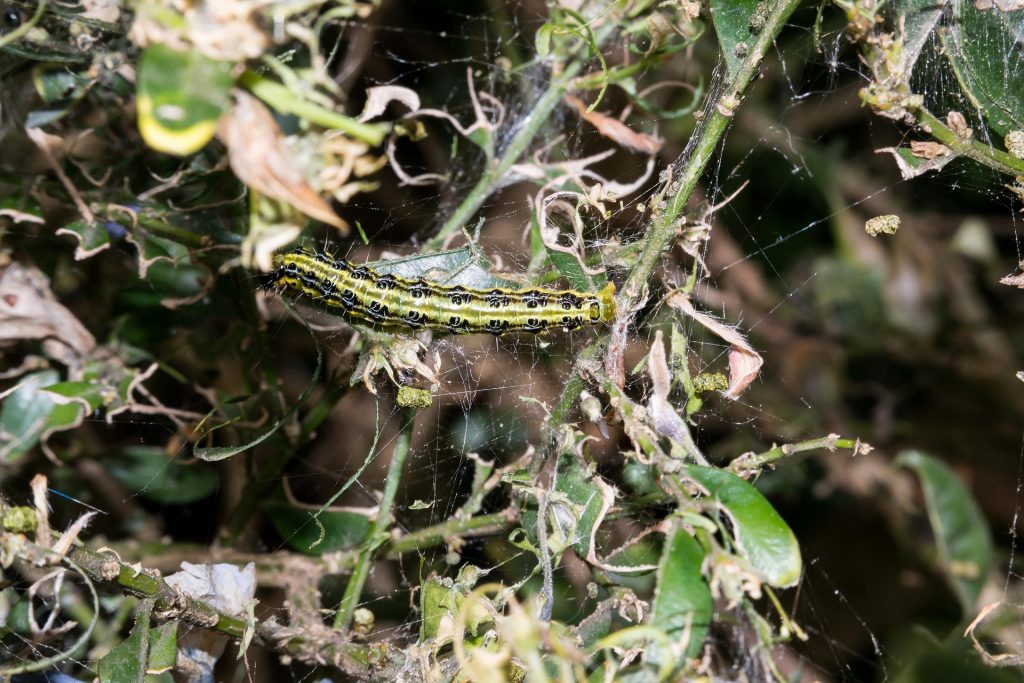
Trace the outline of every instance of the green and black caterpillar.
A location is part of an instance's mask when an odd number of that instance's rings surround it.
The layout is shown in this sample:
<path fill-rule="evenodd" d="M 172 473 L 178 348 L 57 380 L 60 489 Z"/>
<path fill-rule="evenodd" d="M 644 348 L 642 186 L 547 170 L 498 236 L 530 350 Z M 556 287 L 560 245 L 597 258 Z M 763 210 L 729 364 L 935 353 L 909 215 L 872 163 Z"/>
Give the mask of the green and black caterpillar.
<path fill-rule="evenodd" d="M 379 273 L 370 268 L 322 253 L 298 250 L 273 256 L 273 270 L 264 277 L 262 286 L 295 293 L 347 319 L 386 328 L 431 329 L 457 334 L 487 332 L 496 335 L 522 331 L 536 333 L 551 329 L 576 329 L 586 325 L 610 322 L 615 317 L 614 285 L 610 283 L 599 293 L 535 288 L 520 290 L 502 288 L 480 289 Z"/>

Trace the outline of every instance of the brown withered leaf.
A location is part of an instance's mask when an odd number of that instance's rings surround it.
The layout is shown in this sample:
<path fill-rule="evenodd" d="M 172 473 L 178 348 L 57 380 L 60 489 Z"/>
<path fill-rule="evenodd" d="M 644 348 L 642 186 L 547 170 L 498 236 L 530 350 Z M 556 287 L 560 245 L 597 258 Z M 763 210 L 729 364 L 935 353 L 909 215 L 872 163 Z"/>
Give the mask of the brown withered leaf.
<path fill-rule="evenodd" d="M 1024 262 L 1018 265 L 1019 272 L 1001 278 L 999 282 L 1004 285 L 1013 286 L 1020 288 L 1024 288 Z"/>
<path fill-rule="evenodd" d="M 676 292 L 667 299 L 668 305 L 693 319 L 729 343 L 731 347 L 729 354 L 729 388 L 723 395 L 735 401 L 757 377 L 764 360 L 737 329 L 717 320 L 705 313 L 696 310 L 687 296 L 681 292 Z"/>
<path fill-rule="evenodd" d="M 14 261 L 0 272 L 0 345 L 4 342 L 33 339 L 44 340 L 44 350 L 47 355 L 73 368 L 78 368 L 82 358 L 90 354 L 96 346 L 95 339 L 71 312 L 61 304 L 51 292 L 48 279 L 39 269 Z"/>
<path fill-rule="evenodd" d="M 910 146 L 912 152 L 914 156 L 930 160 L 947 156 L 952 156 L 952 150 L 947 146 L 937 142 L 929 141 L 911 141 Z"/>
<path fill-rule="evenodd" d="M 302 173 L 296 166 L 277 125 L 268 109 L 253 96 L 240 91 L 231 110 L 218 123 L 218 138 L 228 147 L 230 165 L 234 173 L 250 188 L 267 196 L 287 203 L 311 217 L 334 226 L 347 236 L 349 227 L 312 188 Z"/>
<path fill-rule="evenodd" d="M 652 136 L 634 131 L 621 121 L 596 111 L 588 112 L 585 104 L 579 98 L 570 95 L 565 98 L 566 102 L 576 108 L 581 118 L 591 124 L 600 134 L 622 146 L 635 151 L 653 155 L 661 149 L 663 142 Z"/>

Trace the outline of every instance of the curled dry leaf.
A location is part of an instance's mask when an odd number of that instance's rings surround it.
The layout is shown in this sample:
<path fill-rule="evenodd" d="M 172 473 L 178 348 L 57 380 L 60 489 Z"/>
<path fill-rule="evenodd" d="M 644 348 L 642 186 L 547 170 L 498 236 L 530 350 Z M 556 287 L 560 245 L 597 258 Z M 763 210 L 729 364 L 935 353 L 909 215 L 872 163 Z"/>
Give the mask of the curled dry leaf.
<path fill-rule="evenodd" d="M 183 594 L 206 603 L 218 611 L 230 615 L 245 615 L 247 604 L 254 598 L 256 586 L 255 564 L 250 562 L 243 568 L 224 563 L 212 564 L 195 564 L 182 561 L 181 566 L 182 571 L 170 575 L 165 578 L 167 584 Z"/>
<path fill-rule="evenodd" d="M 652 136 L 634 131 L 621 121 L 617 119 L 596 111 L 588 112 L 585 104 L 578 98 L 574 96 L 566 96 L 566 101 L 577 109 L 581 118 L 591 124 L 602 135 L 623 147 L 639 152 L 654 155 L 661 149 L 663 142 Z"/>
<path fill-rule="evenodd" d="M 48 278 L 40 271 L 33 267 L 15 262 L 0 272 L 0 342 L 9 340 L 40 339 L 50 342 L 44 348 L 48 355 L 71 367 L 79 367 L 82 358 L 90 354 L 96 346 L 95 339 L 70 311 L 59 302 L 50 290 Z"/>
<path fill-rule="evenodd" d="M 367 101 L 358 120 L 365 122 L 383 114 L 390 102 L 396 101 L 406 106 L 413 112 L 417 112 L 420 108 L 421 104 L 419 96 L 414 90 L 400 86 L 380 86 L 367 89 Z"/>
<path fill-rule="evenodd" d="M 1019 272 L 1004 277 L 1000 279 L 1000 283 L 1005 285 L 1018 287 L 1019 288 L 1024 288 L 1024 261 L 1018 265 Z"/>
<path fill-rule="evenodd" d="M 311 187 L 302 173 L 296 166 L 284 142 L 281 132 L 268 109 L 258 99 L 240 91 L 230 112 L 222 117 L 218 125 L 218 137 L 228 147 L 231 169 L 248 187 L 267 196 L 287 203 L 309 216 L 338 228 L 344 234 L 348 233 L 348 226 Z"/>
<path fill-rule="evenodd" d="M 698 453 L 689 429 L 685 422 L 669 401 L 672 375 L 668 365 L 662 332 L 658 329 L 648 357 L 648 371 L 652 384 L 652 390 L 647 407 L 652 426 L 659 434 L 668 438 L 675 443 L 681 444 L 687 453 Z"/>
<path fill-rule="evenodd" d="M 907 180 L 920 176 L 931 171 L 938 171 L 956 157 L 950 153 L 930 158 L 922 162 L 914 163 L 903 155 L 907 150 L 894 147 L 877 149 L 877 153 L 888 153 L 892 155 L 896 162 L 903 178 Z M 911 150 L 909 156 L 913 159 L 922 157 Z"/>
<path fill-rule="evenodd" d="M 942 157 L 951 156 L 953 153 L 951 149 L 945 145 L 932 141 L 911 141 L 910 148 L 914 156 L 930 160 Z"/>
<path fill-rule="evenodd" d="M 696 310 L 687 296 L 680 292 L 676 292 L 667 299 L 668 305 L 690 317 L 729 343 L 731 347 L 729 354 L 729 389 L 723 394 L 728 398 L 736 400 L 757 377 L 764 360 L 737 330 L 713 318 L 709 315 Z"/>
<path fill-rule="evenodd" d="M 970 139 L 973 135 L 973 130 L 969 127 L 963 114 L 957 111 L 950 111 L 947 115 L 947 124 L 952 131 L 959 137 L 963 139 Z"/>

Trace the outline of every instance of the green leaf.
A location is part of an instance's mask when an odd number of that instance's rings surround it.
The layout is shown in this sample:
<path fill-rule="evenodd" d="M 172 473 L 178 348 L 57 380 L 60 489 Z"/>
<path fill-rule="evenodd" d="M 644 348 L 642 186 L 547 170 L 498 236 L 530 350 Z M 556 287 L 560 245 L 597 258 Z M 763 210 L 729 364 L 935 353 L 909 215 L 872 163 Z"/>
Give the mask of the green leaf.
<path fill-rule="evenodd" d="M 135 624 L 126 640 L 116 646 L 98 662 L 98 671 L 100 683 L 144 683 L 149 646 L 150 628 L 150 616 L 153 605 L 152 601 L 148 600 L 140 604 L 137 612 Z"/>
<path fill-rule="evenodd" d="M 42 63 L 32 69 L 32 80 L 37 92 L 46 106 L 29 112 L 24 125 L 29 128 L 45 126 L 62 118 L 81 100 L 94 79 L 90 79 L 86 72 L 77 72 L 65 66 L 51 63 Z"/>
<path fill-rule="evenodd" d="M 599 288 L 595 286 L 594 281 L 583 269 L 575 255 L 553 249 L 545 245 L 550 261 L 559 272 L 569 283 L 572 288 L 584 291 L 594 291 Z"/>
<path fill-rule="evenodd" d="M 655 586 L 656 573 L 643 568 L 658 564 L 663 552 L 665 536 L 661 533 L 648 533 L 631 539 L 622 546 L 609 553 L 604 559 L 604 565 L 617 568 L 637 568 L 637 571 L 614 571 L 602 569 L 596 571 L 596 575 L 604 581 L 629 588 L 638 594 L 649 593 Z"/>
<path fill-rule="evenodd" d="M 184 156 L 198 151 L 213 137 L 218 119 L 230 103 L 230 90 L 234 81 L 231 74 L 233 64 L 211 60 L 195 50 L 186 52 L 175 50 L 158 42 L 147 48 L 140 61 L 137 78 L 138 86 L 137 108 L 139 129 L 147 144 L 158 151 Z"/>
<path fill-rule="evenodd" d="M 794 586 L 802 575 L 802 560 L 798 544 L 793 532 L 764 496 L 753 486 L 742 478 L 726 471 L 711 467 L 689 465 L 685 468 L 689 477 L 707 492 L 708 498 L 730 518 L 737 545 L 752 567 L 769 585 L 780 587 Z"/>
<path fill-rule="evenodd" d="M 349 550 L 362 544 L 368 538 L 375 509 L 371 508 L 328 508 L 316 514 L 321 506 L 308 506 L 289 502 L 282 496 L 276 496 L 262 506 L 279 535 L 293 548 L 300 552 L 317 555 L 342 550 Z"/>
<path fill-rule="evenodd" d="M 67 224 L 57 230 L 56 235 L 70 235 L 78 241 L 75 254 L 75 260 L 84 260 L 108 248 L 111 244 L 110 233 L 102 222 L 88 222 L 81 219 Z"/>
<path fill-rule="evenodd" d="M 657 586 L 652 606 L 651 625 L 666 633 L 673 641 L 683 637 L 688 629 L 689 639 L 686 648 L 686 657 L 694 657 L 701 651 L 711 621 L 712 611 L 712 598 L 710 589 L 701 572 L 704 553 L 697 541 L 678 523 L 670 532 L 666 541 L 658 570 Z M 664 657 L 668 654 L 658 653 L 656 657 Z"/>
<path fill-rule="evenodd" d="M 725 61 L 729 74 L 734 75 L 738 70 L 742 60 L 740 44 L 750 47 L 757 36 L 751 32 L 751 21 L 760 5 L 766 4 L 759 0 L 711 0 L 710 5 L 713 23 L 717 34 L 721 53 Z"/>
<path fill-rule="evenodd" d="M 550 53 L 550 49 L 552 37 L 555 26 L 545 22 L 537 31 L 535 35 L 535 48 L 539 57 L 546 58 Z"/>
<path fill-rule="evenodd" d="M 41 438 L 52 433 L 77 426 L 84 415 L 84 407 L 80 402 L 61 403 L 55 395 L 42 390 L 46 388 L 58 387 L 59 372 L 49 369 L 26 375 L 21 378 L 17 389 L 5 398 L 0 409 L 0 462 L 15 462 L 37 444 Z"/>
<path fill-rule="evenodd" d="M 935 538 L 942 566 L 952 582 L 965 613 L 974 613 L 977 599 L 986 580 L 992 561 L 992 541 L 989 528 L 977 503 L 965 485 L 949 467 L 935 458 L 918 451 L 904 451 L 895 459 L 895 464 L 913 469 L 921 481 L 929 519 Z"/>
<path fill-rule="evenodd" d="M 435 647 L 451 640 L 458 619 L 467 595 L 473 588 L 480 574 L 479 569 L 472 565 L 465 565 L 460 571 L 457 579 L 433 577 L 423 582 L 421 592 L 421 611 L 422 617 L 419 643 L 440 636 L 440 640 Z M 477 601 L 466 611 L 464 624 L 472 636 L 478 633 L 482 625 L 493 621 L 493 612 L 481 601 Z"/>
<path fill-rule="evenodd" d="M 614 500 L 614 495 L 610 487 L 602 481 L 584 465 L 578 457 L 569 453 L 562 453 L 559 457 L 554 490 L 561 493 L 576 506 L 571 516 L 573 529 L 565 528 L 570 546 L 583 558 L 588 557 L 592 550 L 592 541 L 598 527 Z M 561 520 L 568 517 L 555 515 Z"/>
<path fill-rule="evenodd" d="M 177 652 L 177 634 L 178 620 L 173 620 L 151 629 L 150 634 L 150 643 L 146 668 L 146 674 L 158 674 L 173 669 L 176 664 Z"/>
<path fill-rule="evenodd" d="M 166 504 L 185 504 L 201 500 L 215 491 L 218 485 L 218 477 L 215 469 L 198 463 L 188 464 L 169 457 L 163 449 L 155 447 L 137 446 L 121 450 L 105 460 L 105 465 L 109 473 L 127 489 L 133 493 L 137 492 L 146 498 Z"/>
<path fill-rule="evenodd" d="M 1024 24 L 1024 10 L 1004 11 L 995 8 L 988 10 L 977 9 L 975 2 L 958 2 L 955 6 L 957 11 L 955 19 L 941 35 L 946 54 L 964 93 L 973 105 L 981 111 L 991 129 L 1003 137 L 1012 130 L 1024 130 L 1024 71 L 1019 67 L 1024 60 L 1024 36 L 1021 28 Z"/>

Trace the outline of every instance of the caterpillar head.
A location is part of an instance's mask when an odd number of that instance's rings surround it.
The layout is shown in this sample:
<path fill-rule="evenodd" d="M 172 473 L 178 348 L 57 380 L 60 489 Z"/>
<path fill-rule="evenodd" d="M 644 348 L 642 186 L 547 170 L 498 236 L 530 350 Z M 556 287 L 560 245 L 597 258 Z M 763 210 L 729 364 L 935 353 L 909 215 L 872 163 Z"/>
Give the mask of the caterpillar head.
<path fill-rule="evenodd" d="M 616 289 L 614 283 L 608 282 L 605 288 L 598 294 L 601 302 L 602 312 L 601 320 L 604 322 L 610 322 L 614 320 L 616 313 L 616 309 L 614 297 Z"/>

